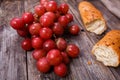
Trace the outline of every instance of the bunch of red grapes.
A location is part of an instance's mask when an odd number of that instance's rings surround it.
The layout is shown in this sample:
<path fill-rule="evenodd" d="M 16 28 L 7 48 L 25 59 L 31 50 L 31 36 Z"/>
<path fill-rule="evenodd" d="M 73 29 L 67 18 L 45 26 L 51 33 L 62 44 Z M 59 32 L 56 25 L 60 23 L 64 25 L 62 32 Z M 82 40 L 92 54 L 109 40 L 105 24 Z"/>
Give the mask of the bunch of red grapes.
<path fill-rule="evenodd" d="M 60 36 L 64 35 L 65 30 L 68 29 L 69 33 L 73 35 L 77 35 L 79 33 L 80 29 L 78 25 L 72 25 L 68 27 L 68 25 L 72 20 L 73 22 L 73 18 L 72 14 L 68 13 L 69 7 L 66 3 L 60 4 L 59 7 L 55 1 L 41 0 L 39 5 L 35 6 L 34 11 L 36 13 L 27 12 L 23 14 L 21 18 L 15 17 L 17 18 L 13 18 L 10 22 L 10 25 L 14 28 L 21 37 L 24 37 L 24 39 L 21 44 L 22 48 L 27 51 L 34 50 L 32 53 L 33 58 L 37 61 L 36 63 L 37 69 L 41 72 L 45 73 L 49 72 L 52 67 L 54 71 L 58 76 L 63 77 L 67 75 L 67 72 L 68 70 L 66 65 L 69 64 L 70 60 L 70 58 L 77 58 L 80 52 L 79 48 L 74 44 L 67 44 L 66 40 Z"/>

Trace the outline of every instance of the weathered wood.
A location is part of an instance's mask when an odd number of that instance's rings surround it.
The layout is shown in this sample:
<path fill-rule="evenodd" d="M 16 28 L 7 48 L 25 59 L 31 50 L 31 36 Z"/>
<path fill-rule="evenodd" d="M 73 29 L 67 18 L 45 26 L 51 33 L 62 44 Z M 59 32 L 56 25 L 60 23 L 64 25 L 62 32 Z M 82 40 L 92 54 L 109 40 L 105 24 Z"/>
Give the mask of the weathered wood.
<path fill-rule="evenodd" d="M 26 67 L 26 56 L 25 52 L 21 49 L 20 45 L 21 39 L 16 33 L 9 25 L 9 20 L 14 17 L 19 15 L 23 12 L 22 7 L 22 1 L 12 1 L 8 0 L 6 1 L 4 0 L 4 1 L 0 3 L 1 4 L 0 7 L 0 80 L 27 80 Z"/>
<path fill-rule="evenodd" d="M 69 42 L 67 43 L 74 43 L 80 47 L 80 53 L 79 57 L 73 60 L 72 61 L 69 66 L 69 70 L 68 74 L 65 78 L 61 78 L 55 75 L 54 72 L 52 72 L 45 74 L 39 72 L 36 68 L 36 62 L 33 58 L 31 52 L 27 52 L 27 54 L 21 49 L 20 44 L 20 43 L 22 39 L 20 38 L 19 37 L 13 29 L 9 27 L 9 20 L 14 17 L 16 16 L 20 16 L 23 12 L 30 12 L 35 10 L 33 9 L 35 5 L 39 4 L 39 0 L 3 0 L 5 1 L 0 1 L 0 39 L 0 65 L 0 80 L 120 80 L 120 67 L 116 68 L 106 67 L 101 63 L 97 61 L 96 60 L 94 56 L 91 53 L 92 46 L 99 40 L 109 31 L 112 29 L 120 29 L 120 21 L 117 17 L 110 13 L 108 9 L 99 1 L 101 0 L 90 0 L 103 14 L 107 23 L 108 28 L 106 32 L 103 34 L 99 36 L 98 36 L 93 33 L 87 32 L 83 25 L 77 6 L 78 8 L 78 3 L 83 0 L 55 0 L 59 3 L 57 4 L 64 3 L 68 3 L 69 7 L 70 5 L 70 10 L 69 12 L 73 14 L 74 18 L 74 23 L 79 24 L 79 25 L 82 30 L 77 36 L 72 36 L 67 34 L 63 37 Z M 88 64 L 89 60 L 91 63 L 91 65 Z M 70 25 L 73 24 L 72 22 Z"/>
<path fill-rule="evenodd" d="M 115 15 L 120 18 L 120 10 L 119 12 L 120 8 L 120 1 L 118 0 L 101 0 L 102 3 Z"/>

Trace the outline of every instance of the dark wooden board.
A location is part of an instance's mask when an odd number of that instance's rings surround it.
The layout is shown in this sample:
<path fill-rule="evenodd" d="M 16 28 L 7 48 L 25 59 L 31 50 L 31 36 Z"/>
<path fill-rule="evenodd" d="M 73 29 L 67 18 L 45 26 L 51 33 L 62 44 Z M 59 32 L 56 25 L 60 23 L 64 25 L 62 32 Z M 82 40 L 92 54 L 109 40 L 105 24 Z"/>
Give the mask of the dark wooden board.
<path fill-rule="evenodd" d="M 79 24 L 80 27 L 83 31 L 80 32 L 79 35 L 75 36 L 68 35 L 64 36 L 68 43 L 74 43 L 80 47 L 80 53 L 79 57 L 71 61 L 70 65 L 69 66 L 69 71 L 68 75 L 64 78 L 61 78 L 55 75 L 54 72 L 49 73 L 45 74 L 38 72 L 36 68 L 36 62 L 33 58 L 31 54 L 31 52 L 26 52 L 21 49 L 20 44 L 20 43 L 23 39 L 19 37 L 15 31 L 10 27 L 9 23 L 10 19 L 16 16 L 20 16 L 23 12 L 32 11 L 33 13 L 34 9 L 33 9 L 35 5 L 39 4 L 39 0 L 0 0 L 0 80 L 120 80 L 120 67 L 114 68 L 110 67 L 106 67 L 101 63 L 97 61 L 96 61 L 95 57 L 91 54 L 91 50 L 94 44 L 103 37 L 106 33 L 112 29 L 120 29 L 120 19 L 113 15 L 100 1 L 101 0 L 90 0 L 90 2 L 96 6 L 103 14 L 107 23 L 108 28 L 106 32 L 103 34 L 99 36 L 98 36 L 93 33 L 87 32 L 84 27 L 78 10 L 78 5 L 81 0 L 55 0 L 59 3 L 57 4 L 64 3 L 69 3 L 67 4 L 71 7 L 70 8 L 69 12 L 73 14 L 74 18 L 74 22 L 73 23 Z M 88 65 L 88 61 L 92 62 L 91 63 L 91 65 Z"/>

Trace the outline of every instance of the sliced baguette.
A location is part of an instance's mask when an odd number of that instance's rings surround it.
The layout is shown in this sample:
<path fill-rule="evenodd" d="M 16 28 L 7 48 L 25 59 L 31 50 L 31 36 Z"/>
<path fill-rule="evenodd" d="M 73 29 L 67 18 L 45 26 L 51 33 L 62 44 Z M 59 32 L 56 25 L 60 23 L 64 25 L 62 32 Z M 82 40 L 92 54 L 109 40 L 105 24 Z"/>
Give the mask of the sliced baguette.
<path fill-rule="evenodd" d="M 90 3 L 86 1 L 82 1 L 81 3 L 80 1 L 78 8 L 80 12 L 80 14 L 82 18 L 84 25 L 88 31 L 93 32 L 99 35 L 101 34 L 107 29 L 105 21 L 100 11 L 97 9 Z"/>
<path fill-rule="evenodd" d="M 96 57 L 97 60 L 101 62 L 106 66 L 110 66 L 115 67 L 119 66 L 120 62 L 120 30 L 113 30 L 109 32 L 97 43 L 96 43 L 92 50 L 92 52 Z"/>

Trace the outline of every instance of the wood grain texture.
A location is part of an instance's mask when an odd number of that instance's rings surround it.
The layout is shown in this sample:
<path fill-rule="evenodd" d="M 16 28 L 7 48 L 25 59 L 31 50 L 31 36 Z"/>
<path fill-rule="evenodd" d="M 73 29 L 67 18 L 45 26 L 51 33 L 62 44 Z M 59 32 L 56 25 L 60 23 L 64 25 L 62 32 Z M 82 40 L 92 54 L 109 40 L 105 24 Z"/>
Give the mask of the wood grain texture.
<path fill-rule="evenodd" d="M 69 43 L 74 43 L 80 47 L 80 53 L 79 57 L 71 61 L 70 65 L 69 66 L 69 70 L 68 74 L 65 78 L 61 78 L 55 75 L 54 72 L 52 72 L 45 74 L 39 72 L 36 68 L 36 62 L 33 58 L 32 55 L 32 51 L 27 53 L 22 50 L 20 46 L 20 43 L 22 40 L 16 33 L 9 25 L 9 20 L 14 17 L 16 16 L 20 16 L 23 12 L 33 12 L 34 10 L 34 6 L 39 4 L 39 0 L 1 0 L 0 3 L 0 80 L 120 80 L 120 67 L 116 68 L 106 67 L 101 63 L 97 61 L 96 61 L 95 57 L 91 54 L 91 50 L 94 44 L 103 37 L 106 33 L 112 29 L 120 29 L 120 22 L 119 18 L 118 18 L 109 12 L 109 10 L 99 1 L 101 0 L 90 0 L 91 3 L 95 5 L 95 7 L 99 9 L 103 14 L 107 23 L 108 28 L 106 32 L 103 34 L 99 36 L 98 36 L 93 33 L 87 32 L 82 22 L 78 9 L 78 3 L 83 0 L 55 0 L 59 3 L 58 4 L 64 3 L 68 3 L 68 4 L 70 8 L 69 13 L 72 13 L 74 17 L 74 20 L 70 25 L 74 23 L 78 24 L 80 26 L 81 30 L 81 32 L 76 36 L 74 36 L 67 34 L 64 36 L 63 36 L 68 42 Z M 91 65 L 88 64 L 88 61 L 92 62 L 91 63 Z"/>
<path fill-rule="evenodd" d="M 113 1 L 115 0 L 101 0 L 102 3 L 115 15 L 120 18 L 120 14 L 119 9 L 120 11 L 120 4 L 119 6 L 120 2 L 119 0 Z"/>
<path fill-rule="evenodd" d="M 5 0 L 1 2 L 0 9 L 0 80 L 27 80 L 26 67 L 26 53 L 22 50 L 20 46 L 21 40 L 21 39 L 16 33 L 9 25 L 9 20 L 13 17 L 21 15 L 22 11 L 23 13 L 22 6 L 22 1 L 11 1 L 9 0 L 5 1 Z"/>

